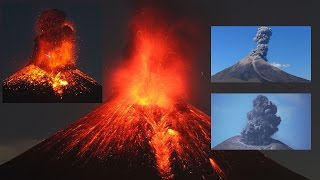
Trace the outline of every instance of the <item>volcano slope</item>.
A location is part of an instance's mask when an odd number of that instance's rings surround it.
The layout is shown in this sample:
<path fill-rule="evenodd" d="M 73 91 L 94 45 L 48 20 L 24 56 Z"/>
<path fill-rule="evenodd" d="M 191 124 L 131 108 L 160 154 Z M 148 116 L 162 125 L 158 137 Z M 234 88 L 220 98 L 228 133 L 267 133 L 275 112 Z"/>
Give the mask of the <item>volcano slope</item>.
<path fill-rule="evenodd" d="M 275 163 L 257 151 L 244 152 L 234 151 L 210 151 L 210 117 L 186 102 L 179 101 L 166 108 L 155 105 L 147 106 L 121 98 L 111 100 L 79 120 L 40 143 L 14 159 L 0 166 L 0 179 L 139 179 L 249 179 L 267 179 L 271 178 L 306 179 Z"/>
<path fill-rule="evenodd" d="M 87 75 L 81 71 L 75 68 L 68 68 L 67 70 L 63 70 L 57 73 L 50 73 L 33 64 L 27 66 L 22 69 L 3 81 L 2 87 L 3 97 L 3 102 L 8 103 L 38 102 L 102 102 L 102 86 L 92 78 Z"/>
<path fill-rule="evenodd" d="M 254 145 L 249 145 L 242 142 L 242 138 L 239 134 L 238 136 L 234 136 L 226 140 L 214 147 L 215 150 L 292 150 L 292 148 L 282 142 L 278 140 L 273 139 L 269 140 L 272 141 L 267 145 L 258 145 L 260 146 Z"/>
<path fill-rule="evenodd" d="M 5 164 L 1 168 L 1 178 L 9 178 L 30 177 L 30 179 L 66 179 L 70 178 L 91 179 L 99 179 L 146 178 L 161 179 L 184 178 L 197 179 L 202 177 L 206 179 L 217 176 L 211 164 L 210 155 L 210 118 L 205 114 L 189 104 L 182 102 L 175 103 L 171 106 L 166 108 L 155 105 L 147 106 L 131 102 L 126 99 L 121 98 L 110 101 L 70 126 L 64 129 L 13 160 Z"/>
<path fill-rule="evenodd" d="M 211 77 L 211 82 L 288 82 L 307 83 L 311 81 L 289 74 L 285 72 L 278 68 L 270 64 L 262 58 L 255 58 L 248 56 L 234 65 L 221 71 L 217 73 Z"/>

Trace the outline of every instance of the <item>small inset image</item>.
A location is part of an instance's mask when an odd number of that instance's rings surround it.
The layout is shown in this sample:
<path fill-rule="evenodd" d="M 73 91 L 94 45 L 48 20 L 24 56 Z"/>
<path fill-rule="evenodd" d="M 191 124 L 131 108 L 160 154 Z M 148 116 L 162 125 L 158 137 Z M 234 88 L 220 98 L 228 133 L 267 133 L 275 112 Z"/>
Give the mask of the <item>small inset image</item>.
<path fill-rule="evenodd" d="M 297 93 L 289 94 L 285 93 L 271 94 L 256 94 L 252 93 L 234 94 L 215 93 L 211 95 L 211 148 L 214 150 L 311 150 L 311 94 L 305 93 Z"/>
<path fill-rule="evenodd" d="M 284 82 L 307 83 L 311 81 L 311 26 L 224 26 L 211 26 L 211 82 Z"/>
<path fill-rule="evenodd" d="M 102 102 L 102 86 L 94 79 L 78 69 L 76 65 L 77 63 L 77 49 L 78 47 L 76 43 L 77 38 L 75 25 L 69 20 L 64 12 L 56 9 L 49 9 L 41 13 L 35 23 L 35 35 L 33 51 L 31 57 L 26 61 L 25 66 L 4 80 L 2 84 L 2 88 L 3 102 L 13 102 L 15 103 L 28 102 L 32 103 L 35 102 Z"/>

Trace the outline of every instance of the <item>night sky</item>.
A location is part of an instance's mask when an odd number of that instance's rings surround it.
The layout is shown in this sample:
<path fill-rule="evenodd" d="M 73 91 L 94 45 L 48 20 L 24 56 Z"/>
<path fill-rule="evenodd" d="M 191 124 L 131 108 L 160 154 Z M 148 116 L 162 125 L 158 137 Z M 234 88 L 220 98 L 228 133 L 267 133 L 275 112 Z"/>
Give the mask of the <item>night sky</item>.
<path fill-rule="evenodd" d="M 23 67 L 27 62 L 32 52 L 34 33 L 34 23 L 38 15 L 45 9 L 57 8 L 65 12 L 68 18 L 75 24 L 79 49 L 78 54 L 77 67 L 103 85 L 104 96 L 104 102 L 109 98 L 114 90 L 109 82 L 112 69 L 119 66 L 120 60 L 126 55 L 129 33 L 130 17 L 149 2 L 141 0 L 135 1 L 131 0 L 117 1 L 70 1 L 66 2 L 61 0 L 49 1 L 1 0 L 0 5 L 0 79 L 3 80 Z M 307 9 L 316 6 L 312 4 L 294 5 L 291 1 L 279 3 L 275 7 L 267 4 L 261 9 L 249 9 L 255 5 L 256 1 L 245 1 L 233 3 L 223 0 L 213 2 L 208 0 L 192 1 L 165 0 L 160 3 L 154 3 L 150 5 L 158 7 L 167 15 L 173 19 L 178 18 L 186 19 L 198 28 L 192 39 L 194 43 L 190 43 L 190 47 L 196 51 L 196 56 L 189 62 L 185 62 L 192 68 L 188 69 L 188 101 L 201 110 L 210 115 L 210 95 L 211 91 L 210 74 L 210 25 L 255 25 L 259 23 L 281 25 L 288 23 L 299 25 L 317 23 L 316 17 L 320 17 L 319 11 Z M 79 104 L 67 103 L 63 104 L 59 103 L 48 104 L 44 103 L 8 104 L 0 103 L 0 165 L 31 147 L 60 129 L 75 121 L 100 105 L 87 103 Z M 267 154 L 291 169 L 299 172 L 304 175 L 311 176 L 308 170 L 312 165 L 306 162 L 317 161 L 313 157 L 315 145 L 312 152 L 271 152 Z M 270 17 L 270 13 L 261 13 L 259 12 L 269 10 L 270 6 L 275 17 Z M 301 8 L 304 12 L 298 17 L 297 11 L 301 12 Z M 310 21 L 304 23 L 303 18 Z M 315 82 L 318 78 L 312 78 Z M 288 11 L 283 13 L 284 9 Z M 293 158 L 298 156 L 302 158 Z"/>
<path fill-rule="evenodd" d="M 56 8 L 62 10 L 67 13 L 67 18 L 75 24 L 78 44 L 78 54 L 77 67 L 84 72 L 95 79 L 101 84 L 102 82 L 102 62 L 105 55 L 106 43 L 104 44 L 106 23 L 102 22 L 106 19 L 103 7 L 97 3 L 74 3 L 42 2 L 31 2 L 18 1 L 14 2 L 10 1 L 10 3 L 2 2 L 0 9 L 1 14 L 0 27 L 0 57 L 2 65 L 0 67 L 1 71 L 0 76 L 2 80 L 8 77 L 26 65 L 29 61 L 34 43 L 33 40 L 35 36 L 34 29 L 34 24 L 37 18 L 42 11 L 49 8 Z M 68 124 L 82 116 L 99 104 L 35 104 L 29 103 L 27 104 L 0 104 L 1 123 L 0 130 L 0 164 L 19 154 Z"/>
<path fill-rule="evenodd" d="M 78 54 L 77 67 L 103 85 L 104 94 L 104 102 L 108 99 L 115 90 L 109 83 L 110 78 L 113 69 L 118 67 L 126 56 L 128 49 L 128 44 L 130 16 L 139 10 L 145 2 L 141 1 L 131 4 L 125 1 L 121 2 L 108 3 L 94 2 L 89 3 L 76 1 L 67 3 L 51 2 L 24 2 L 19 1 L 12 3 L 2 3 L 1 8 L 1 37 L 0 57 L 2 61 L 0 78 L 3 80 L 26 65 L 32 52 L 34 33 L 34 23 L 36 19 L 43 10 L 50 8 L 56 8 L 62 10 L 67 14 L 67 18 L 75 24 L 78 43 Z M 50 104 L 46 103 L 36 104 L 38 103 L 12 104 L 0 104 L 1 123 L 0 130 L 0 164 L 19 154 L 55 132 L 85 115 L 100 105 L 91 103 L 80 104 L 70 103 L 61 104 L 57 103 Z M 188 100 L 197 107 L 209 114 L 210 112 L 210 77 L 209 73 L 210 61 L 206 61 L 204 54 L 209 55 L 211 51 L 207 48 L 203 48 L 198 56 L 192 62 L 188 62 L 193 68 L 188 69 L 189 79 L 194 83 L 189 85 Z M 202 47 L 208 47 L 209 41 L 205 42 L 203 36 L 199 37 L 195 36 L 194 43 L 191 47 L 200 49 L 194 45 L 200 45 Z M 171 11 L 174 19 L 179 17 L 186 12 L 182 8 L 182 12 L 176 11 Z M 159 4 L 166 14 L 169 11 L 165 4 Z M 206 31 L 205 28 L 200 27 L 198 31 Z M 205 33 L 210 36 L 210 31 Z"/>

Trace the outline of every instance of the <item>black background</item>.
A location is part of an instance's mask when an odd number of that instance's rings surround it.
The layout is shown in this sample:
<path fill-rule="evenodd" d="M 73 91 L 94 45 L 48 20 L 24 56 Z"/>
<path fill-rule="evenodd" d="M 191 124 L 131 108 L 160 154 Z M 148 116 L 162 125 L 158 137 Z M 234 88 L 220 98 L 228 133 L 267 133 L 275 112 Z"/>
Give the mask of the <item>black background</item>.
<path fill-rule="evenodd" d="M 195 34 L 195 41 L 197 52 L 196 60 L 188 62 L 192 68 L 188 73 L 189 85 L 188 89 L 189 101 L 204 112 L 210 115 L 210 93 L 215 90 L 214 84 L 210 84 L 210 25 L 312 25 L 312 147 L 312 151 L 279 151 L 265 152 L 268 156 L 287 167 L 309 178 L 314 179 L 318 178 L 315 168 L 319 158 L 316 154 L 319 150 L 319 134 L 318 129 L 319 125 L 315 102 L 319 97 L 319 90 L 316 85 L 319 80 L 319 75 L 317 71 L 319 54 L 319 36 L 320 13 L 316 0 L 308 1 L 271 0 L 267 1 L 247 0 L 211 0 L 183 1 L 176 0 L 155 2 L 138 0 L 139 1 L 126 0 L 122 1 L 106 2 L 96 0 L 92 1 L 40 1 L 32 0 L 28 1 L 20 0 L 2 1 L 0 3 L 0 79 L 4 79 L 23 67 L 27 62 L 27 58 L 31 55 L 33 43 L 33 25 L 36 18 L 45 8 L 57 8 L 66 12 L 69 19 L 73 21 L 77 30 L 79 51 L 78 56 L 78 68 L 94 78 L 103 85 L 105 102 L 113 91 L 109 82 L 110 74 L 114 68 L 118 66 L 118 62 L 126 48 L 128 36 L 128 25 L 131 17 L 135 11 L 146 4 L 151 4 L 171 13 L 173 18 L 182 17 L 189 18 L 191 22 L 195 22 L 199 28 L 199 34 Z M 20 153 L 49 136 L 53 133 L 78 119 L 101 104 L 31 104 L 0 104 L 0 164 L 4 162 L 1 155 L 5 153 L 12 156 L 16 153 Z M 288 88 L 288 92 L 295 91 Z M 257 91 L 262 91 L 257 86 Z M 235 92 L 241 91 L 234 88 Z M 15 151 L 8 153 L 11 149 Z"/>

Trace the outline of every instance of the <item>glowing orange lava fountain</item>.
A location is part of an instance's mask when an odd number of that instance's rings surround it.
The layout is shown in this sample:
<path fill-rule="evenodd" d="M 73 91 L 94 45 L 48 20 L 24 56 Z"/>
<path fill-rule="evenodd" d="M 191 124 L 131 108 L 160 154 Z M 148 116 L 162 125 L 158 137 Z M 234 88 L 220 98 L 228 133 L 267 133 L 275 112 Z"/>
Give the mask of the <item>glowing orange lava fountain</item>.
<path fill-rule="evenodd" d="M 67 128 L 57 133 L 45 146 L 48 150 L 57 144 L 62 144 L 60 157 L 78 149 L 77 154 L 84 158 L 91 158 L 96 157 L 105 160 L 107 164 L 109 158 L 121 157 L 123 153 L 128 152 L 132 153 L 130 162 L 138 156 L 140 147 L 149 146 L 154 155 L 155 165 L 161 177 L 165 179 L 171 179 L 175 177 L 176 168 L 187 174 L 200 174 L 200 178 L 207 179 L 218 176 L 224 178 L 223 172 L 210 156 L 210 117 L 183 100 L 185 94 L 184 67 L 183 63 L 187 62 L 186 58 L 176 51 L 175 47 L 179 47 L 179 42 L 170 31 L 170 27 L 163 27 L 147 14 L 143 14 L 142 18 L 138 15 L 139 21 L 135 21 L 133 30 L 135 35 L 131 57 L 114 75 L 114 82 L 119 90 L 118 96 L 112 99 L 97 109 Z"/>
<path fill-rule="evenodd" d="M 76 57 L 76 50 L 75 29 L 72 23 L 66 20 L 66 16 L 64 12 L 54 9 L 52 10 L 47 10 L 43 12 L 37 21 L 35 27 L 36 34 L 34 51 L 29 64 L 21 70 L 14 74 L 4 81 L 4 86 L 15 87 L 15 90 L 19 90 L 22 83 L 23 84 L 27 84 L 31 87 L 38 86 L 45 86 L 50 87 L 54 92 L 62 97 L 63 91 L 85 92 L 90 90 L 76 81 L 79 79 L 85 79 L 94 84 L 98 84 L 95 80 L 86 75 L 75 67 Z"/>

